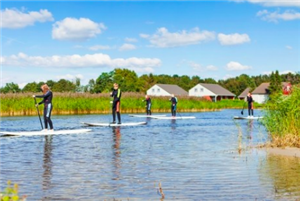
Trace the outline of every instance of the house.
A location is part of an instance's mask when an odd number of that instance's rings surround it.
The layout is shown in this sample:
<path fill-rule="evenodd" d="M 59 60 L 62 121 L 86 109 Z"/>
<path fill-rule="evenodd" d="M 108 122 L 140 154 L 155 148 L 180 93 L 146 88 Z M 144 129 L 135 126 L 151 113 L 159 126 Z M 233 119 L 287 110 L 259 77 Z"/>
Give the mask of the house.
<path fill-rule="evenodd" d="M 252 93 L 252 97 L 255 102 L 260 103 L 265 103 L 269 98 L 270 91 L 269 90 L 270 83 L 263 83 L 257 87 Z M 291 88 L 291 84 L 287 82 L 282 82 L 282 87 L 284 95 L 286 92 L 287 94 L 287 89 L 289 92 Z"/>
<path fill-rule="evenodd" d="M 189 90 L 189 96 L 204 97 L 210 97 L 214 102 L 218 100 L 227 99 L 234 99 L 235 95 L 226 89 L 217 84 L 212 84 L 200 83 L 198 84 Z"/>
<path fill-rule="evenodd" d="M 151 88 L 147 90 L 147 95 L 156 96 L 171 96 L 173 94 L 177 96 L 187 96 L 188 94 L 189 93 L 180 87 L 176 85 L 164 84 L 155 84 L 155 85 L 151 87 Z"/>
<path fill-rule="evenodd" d="M 246 100 L 244 101 L 248 100 L 246 99 L 249 92 L 250 92 L 251 88 L 249 87 L 247 88 L 237 97 L 241 100 Z"/>

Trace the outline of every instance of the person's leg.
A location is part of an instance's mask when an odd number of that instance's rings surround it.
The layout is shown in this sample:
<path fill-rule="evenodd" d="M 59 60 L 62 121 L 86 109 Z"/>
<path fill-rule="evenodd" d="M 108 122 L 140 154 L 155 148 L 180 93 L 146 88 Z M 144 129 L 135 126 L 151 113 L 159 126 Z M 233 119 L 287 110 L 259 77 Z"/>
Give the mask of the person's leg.
<path fill-rule="evenodd" d="M 47 107 L 44 107 L 43 118 L 44 116 L 44 129 L 47 129 L 48 128 L 47 115 Z"/>
<path fill-rule="evenodd" d="M 177 109 L 175 104 L 174 109 L 174 116 L 176 116 L 176 109 Z"/>
<path fill-rule="evenodd" d="M 118 123 L 121 124 L 121 120 L 120 109 L 120 101 L 118 101 L 116 106 L 116 110 L 118 119 Z"/>
<path fill-rule="evenodd" d="M 53 128 L 53 124 L 51 119 L 52 105 L 53 104 L 48 104 L 47 111 L 47 116 L 46 114 L 47 121 L 49 124 L 51 131 Z"/>
<path fill-rule="evenodd" d="M 113 122 L 111 123 L 115 123 L 116 119 L 116 104 L 113 104 L 112 110 Z"/>
<path fill-rule="evenodd" d="M 251 109 L 252 116 L 254 116 L 254 111 L 255 110 Z"/>
<path fill-rule="evenodd" d="M 252 115 L 251 114 L 250 111 L 251 113 L 251 105 L 248 105 L 248 116 Z"/>

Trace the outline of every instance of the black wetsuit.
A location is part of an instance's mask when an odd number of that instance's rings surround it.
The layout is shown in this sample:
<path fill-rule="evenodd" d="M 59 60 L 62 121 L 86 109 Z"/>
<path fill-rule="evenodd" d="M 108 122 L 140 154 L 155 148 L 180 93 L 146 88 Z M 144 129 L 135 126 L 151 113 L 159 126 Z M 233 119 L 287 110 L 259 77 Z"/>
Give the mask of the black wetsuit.
<path fill-rule="evenodd" d="M 170 100 L 172 104 L 171 105 L 171 110 L 172 116 L 176 117 L 174 116 L 176 116 L 177 98 L 176 97 L 172 97 Z"/>
<path fill-rule="evenodd" d="M 45 129 L 47 129 L 49 123 L 50 129 L 53 129 L 53 124 L 51 118 L 52 106 L 53 108 L 52 103 L 53 93 L 49 90 L 44 95 L 40 95 L 34 96 L 38 98 L 43 98 L 43 100 L 37 104 L 41 105 L 39 104 L 44 104 L 44 111 L 43 115 L 44 117 L 44 121 Z"/>
<path fill-rule="evenodd" d="M 146 101 L 146 111 L 147 115 L 151 115 L 151 98 L 147 97 L 149 98 L 147 98 L 143 101 Z"/>
<path fill-rule="evenodd" d="M 121 124 L 120 107 L 121 91 L 119 88 L 118 89 L 114 89 L 112 92 L 111 98 L 112 96 L 113 98 L 112 109 L 113 119 L 113 123 L 115 123 L 116 119 L 116 114 L 117 112 L 118 123 Z"/>
<path fill-rule="evenodd" d="M 247 96 L 248 108 L 248 113 L 249 117 L 251 114 L 253 117 L 253 110 L 252 103 L 253 105 L 253 100 L 252 96 Z"/>

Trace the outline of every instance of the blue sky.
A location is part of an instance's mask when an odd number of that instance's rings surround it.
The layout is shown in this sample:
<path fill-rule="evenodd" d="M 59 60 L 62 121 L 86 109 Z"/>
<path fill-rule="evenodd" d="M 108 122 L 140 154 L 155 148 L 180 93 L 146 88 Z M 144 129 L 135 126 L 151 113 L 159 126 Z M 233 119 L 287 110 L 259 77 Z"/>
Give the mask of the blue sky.
<path fill-rule="evenodd" d="M 149 1 L 145 2 L 139 1 L 67 1 L 63 2 L 19 1 L 12 2 L 6 1 L 1 1 L 1 87 L 10 82 L 18 83 L 22 88 L 28 82 L 65 79 L 73 80 L 77 77 L 81 79 L 81 84 L 87 84 L 90 79 L 95 79 L 103 72 L 108 72 L 116 68 L 125 68 L 136 71 L 138 75 L 153 73 L 153 74 L 186 75 L 190 76 L 197 75 L 203 78 L 225 79 L 243 74 L 254 75 L 265 74 L 277 70 L 282 73 L 300 71 L 300 0 L 287 1 L 283 0 L 272 1 L 250 0 L 229 0 L 227 1 Z"/>

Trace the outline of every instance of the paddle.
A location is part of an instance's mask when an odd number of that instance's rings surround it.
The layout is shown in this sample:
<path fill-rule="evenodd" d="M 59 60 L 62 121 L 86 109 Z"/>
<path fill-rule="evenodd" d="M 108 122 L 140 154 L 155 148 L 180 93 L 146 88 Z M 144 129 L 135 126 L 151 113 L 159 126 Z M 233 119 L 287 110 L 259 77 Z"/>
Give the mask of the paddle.
<path fill-rule="evenodd" d="M 35 104 L 39 118 L 42 129 L 44 129 L 42 123 L 39 111 L 38 107 L 36 106 L 37 104 L 36 98 L 34 97 Z"/>

